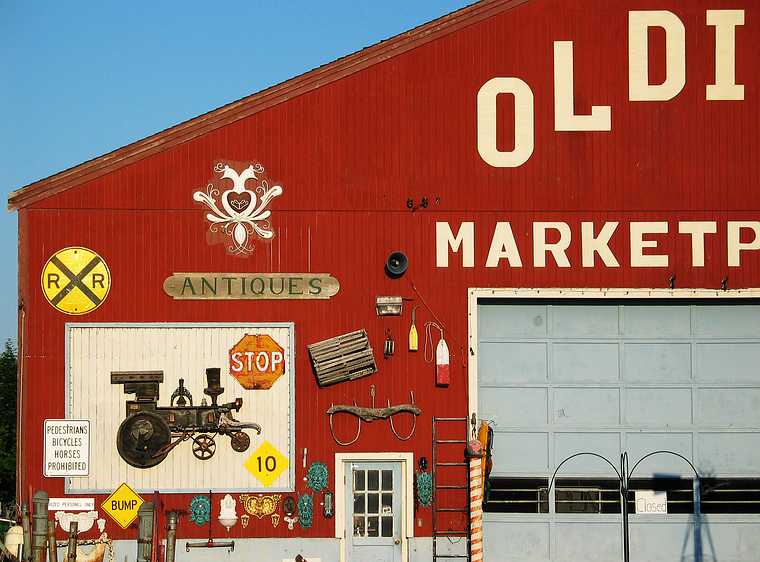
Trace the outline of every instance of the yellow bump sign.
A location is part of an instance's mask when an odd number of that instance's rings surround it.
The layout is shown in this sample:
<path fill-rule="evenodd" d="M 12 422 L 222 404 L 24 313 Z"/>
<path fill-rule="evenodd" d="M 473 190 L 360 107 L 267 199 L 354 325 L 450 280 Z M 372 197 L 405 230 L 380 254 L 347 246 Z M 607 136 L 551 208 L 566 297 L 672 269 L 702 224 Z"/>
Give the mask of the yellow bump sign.
<path fill-rule="evenodd" d="M 73 315 L 80 315 L 85 314 L 99 307 L 108 296 L 111 281 L 110 272 L 104 260 L 94 251 L 81 247 L 69 247 L 56 252 L 46 263 L 42 272 L 41 281 L 43 293 L 50 304 L 63 313 Z"/>
<path fill-rule="evenodd" d="M 245 468 L 258 480 L 266 487 L 272 486 L 272 484 L 288 466 L 288 459 L 283 455 L 269 442 L 265 441 L 262 445 L 257 448 L 247 460 L 244 464 Z"/>
<path fill-rule="evenodd" d="M 139 508 L 145 501 L 124 482 L 101 504 L 101 508 L 123 529 L 127 529 L 137 516 Z"/>

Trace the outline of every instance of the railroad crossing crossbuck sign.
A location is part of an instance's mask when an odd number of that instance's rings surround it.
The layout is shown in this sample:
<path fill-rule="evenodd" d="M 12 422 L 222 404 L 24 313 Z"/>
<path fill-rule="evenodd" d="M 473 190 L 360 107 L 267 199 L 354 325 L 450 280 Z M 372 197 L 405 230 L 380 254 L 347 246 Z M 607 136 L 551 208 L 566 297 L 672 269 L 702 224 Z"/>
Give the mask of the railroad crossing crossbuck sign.
<path fill-rule="evenodd" d="M 86 314 L 101 305 L 108 295 L 110 287 L 110 272 L 104 260 L 97 254 L 91 250 L 81 247 L 69 247 L 58 251 L 47 261 L 42 272 L 41 282 L 44 295 L 51 305 L 65 314 L 76 315 Z"/>

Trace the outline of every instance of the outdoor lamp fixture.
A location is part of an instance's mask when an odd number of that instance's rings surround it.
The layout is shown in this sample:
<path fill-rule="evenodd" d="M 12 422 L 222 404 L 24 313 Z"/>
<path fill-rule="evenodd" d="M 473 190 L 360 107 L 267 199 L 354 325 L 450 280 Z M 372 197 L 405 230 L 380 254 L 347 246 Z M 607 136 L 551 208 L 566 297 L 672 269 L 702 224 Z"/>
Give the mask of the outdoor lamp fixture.
<path fill-rule="evenodd" d="M 403 301 L 401 296 L 378 296 L 376 299 L 376 311 L 378 316 L 400 316 L 402 313 Z"/>

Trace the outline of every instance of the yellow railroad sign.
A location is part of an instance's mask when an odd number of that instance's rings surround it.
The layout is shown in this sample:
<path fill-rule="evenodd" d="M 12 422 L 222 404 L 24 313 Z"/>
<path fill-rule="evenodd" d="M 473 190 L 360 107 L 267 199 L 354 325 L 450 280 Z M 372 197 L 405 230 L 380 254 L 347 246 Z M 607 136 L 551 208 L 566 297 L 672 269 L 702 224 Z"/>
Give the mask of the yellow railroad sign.
<path fill-rule="evenodd" d="M 137 516 L 139 508 L 145 501 L 124 482 L 101 504 L 101 508 L 123 529 L 127 529 Z"/>
<path fill-rule="evenodd" d="M 87 313 L 97 308 L 107 298 L 111 283 L 110 272 L 104 260 L 94 251 L 81 247 L 69 247 L 58 251 L 46 262 L 42 272 L 41 281 L 43 293 L 50 304 L 63 313 L 74 315 L 79 315 Z"/>
<path fill-rule="evenodd" d="M 288 459 L 283 455 L 268 441 L 264 441 L 251 455 L 244 464 L 245 468 L 258 480 L 266 487 L 272 486 L 272 484 L 288 466 Z"/>

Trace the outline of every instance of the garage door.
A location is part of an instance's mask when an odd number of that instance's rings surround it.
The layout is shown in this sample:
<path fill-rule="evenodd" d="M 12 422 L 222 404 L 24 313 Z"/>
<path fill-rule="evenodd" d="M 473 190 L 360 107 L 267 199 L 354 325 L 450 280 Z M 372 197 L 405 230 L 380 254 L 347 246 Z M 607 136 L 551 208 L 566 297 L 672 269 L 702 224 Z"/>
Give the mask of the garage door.
<path fill-rule="evenodd" d="M 546 492 L 549 478 L 561 461 L 579 452 L 594 452 L 618 465 L 621 453 L 627 452 L 631 465 L 652 451 L 673 451 L 692 461 L 700 476 L 697 480 L 689 464 L 674 455 L 658 454 L 643 461 L 633 475 L 634 489 L 666 492 L 668 515 L 631 515 L 631 560 L 643 562 L 709 560 L 739 562 L 760 561 L 760 304 L 745 300 L 559 300 L 480 300 L 477 308 L 478 416 L 493 421 L 494 435 L 493 467 L 484 526 L 486 560 L 531 562 L 609 562 L 622 559 L 619 489 L 613 468 L 597 457 L 582 456 L 565 463 L 550 494 Z"/>

